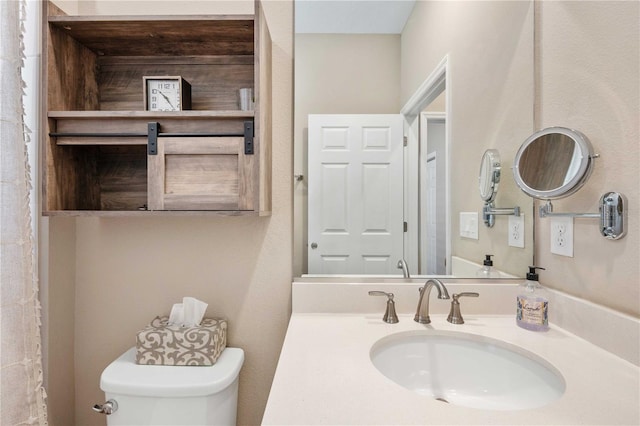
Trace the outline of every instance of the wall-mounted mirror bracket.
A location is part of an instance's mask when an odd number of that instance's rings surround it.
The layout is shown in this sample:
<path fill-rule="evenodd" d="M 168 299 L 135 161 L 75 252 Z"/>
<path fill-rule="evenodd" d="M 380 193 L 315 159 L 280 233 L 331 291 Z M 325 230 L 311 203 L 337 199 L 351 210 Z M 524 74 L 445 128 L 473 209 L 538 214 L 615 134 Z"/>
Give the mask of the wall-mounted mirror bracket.
<path fill-rule="evenodd" d="M 488 227 L 493 227 L 495 220 L 495 215 L 509 215 L 520 216 L 520 207 L 506 208 L 495 208 L 493 202 L 489 202 L 484 205 L 482 213 L 484 223 Z"/>
<path fill-rule="evenodd" d="M 539 208 L 539 214 L 541 218 L 548 217 L 561 216 L 579 218 L 593 218 L 600 219 L 600 230 L 602 235 L 608 239 L 620 239 L 626 234 L 625 223 L 625 217 L 627 213 L 627 209 L 625 208 L 626 200 L 625 196 L 616 192 L 606 192 L 600 199 L 599 213 L 557 213 L 553 212 L 553 206 L 550 200 Z"/>

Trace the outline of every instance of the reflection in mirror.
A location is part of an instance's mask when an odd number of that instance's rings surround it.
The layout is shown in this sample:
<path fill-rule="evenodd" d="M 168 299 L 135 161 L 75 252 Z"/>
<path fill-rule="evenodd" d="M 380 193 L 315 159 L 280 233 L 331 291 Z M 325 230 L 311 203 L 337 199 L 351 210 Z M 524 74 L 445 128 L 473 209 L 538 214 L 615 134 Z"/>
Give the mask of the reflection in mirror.
<path fill-rule="evenodd" d="M 509 168 L 518 146 L 533 130 L 533 2 L 471 1 L 444 2 L 436 1 L 380 1 L 373 8 L 368 1 L 305 1 L 296 1 L 294 133 L 294 173 L 306 177 L 294 183 L 294 275 L 307 275 L 310 270 L 308 256 L 314 242 L 321 248 L 320 243 L 309 239 L 310 213 L 323 208 L 310 202 L 311 177 L 306 165 L 314 159 L 310 153 L 308 117 L 314 114 L 402 114 L 407 145 L 403 148 L 403 186 L 393 192 L 401 195 L 404 226 L 402 252 L 388 259 L 379 257 L 374 260 L 390 265 L 388 274 L 401 279 L 403 270 L 397 268 L 398 261 L 404 258 L 413 278 L 426 275 L 474 277 L 486 253 L 494 253 L 494 267 L 506 276 L 522 276 L 533 261 L 533 229 L 532 200 L 519 191 L 513 180 L 502 177 L 496 203 L 523 207 L 521 248 L 509 245 L 507 220 L 499 220 L 490 232 L 480 225 L 482 212 L 478 202 L 477 163 L 488 148 L 499 150 L 503 158 L 502 167 Z M 436 94 L 422 91 L 427 81 L 443 62 L 447 64 L 440 83 L 429 87 L 444 90 L 439 103 Z M 369 18 L 387 18 L 401 15 L 384 8 L 404 5 L 404 18 L 400 24 L 388 26 Z M 430 132 L 446 141 L 441 152 L 421 140 L 422 134 Z M 338 275 L 369 275 L 368 269 L 332 272 Z M 410 112 L 405 108 L 417 98 L 430 100 Z M 473 218 L 469 229 L 459 219 L 464 216 Z M 322 16 L 327 16 L 331 29 L 322 29 Z M 421 126 L 425 112 L 431 127 Z M 299 19 L 306 11 L 313 19 Z M 304 22 L 313 22 L 313 28 L 305 28 Z M 356 229 L 345 229 L 340 232 L 361 232 Z M 377 29 L 388 28 L 382 35 Z"/>
<path fill-rule="evenodd" d="M 444 275 L 452 273 L 447 267 L 451 252 L 450 241 L 450 229 L 447 225 L 450 207 L 447 202 L 450 192 L 448 187 L 450 168 L 447 158 L 450 147 L 450 140 L 447 136 L 446 103 L 446 90 L 444 89 L 432 102 L 427 101 L 428 105 L 419 115 L 419 128 L 418 132 L 419 146 L 419 163 L 417 192 L 421 194 L 416 211 L 418 218 L 419 263 L 418 268 L 421 275 Z M 408 156 L 413 156 L 413 152 L 409 151 Z M 406 238 L 411 245 L 411 238 Z"/>
<path fill-rule="evenodd" d="M 497 194 L 500 178 L 501 169 L 500 158 L 498 151 L 494 149 L 487 149 L 482 157 L 479 178 L 479 188 L 481 199 L 487 203 L 494 201 Z"/>
<path fill-rule="evenodd" d="M 495 225 L 495 215 L 509 215 L 520 216 L 520 208 L 517 206 L 513 208 L 496 208 L 494 202 L 498 192 L 498 187 L 501 175 L 501 169 L 500 156 L 498 150 L 492 149 L 488 149 L 484 154 L 481 161 L 481 166 L 479 176 L 479 186 L 481 197 L 485 202 L 482 211 L 484 225 L 490 228 Z"/>
<path fill-rule="evenodd" d="M 515 181 L 524 192 L 535 198 L 544 199 L 553 199 L 565 197 L 572 194 L 582 186 L 592 171 L 594 155 L 590 141 L 582 134 L 574 130 L 560 127 L 553 127 L 536 132 L 525 141 L 516 155 L 513 171 Z"/>

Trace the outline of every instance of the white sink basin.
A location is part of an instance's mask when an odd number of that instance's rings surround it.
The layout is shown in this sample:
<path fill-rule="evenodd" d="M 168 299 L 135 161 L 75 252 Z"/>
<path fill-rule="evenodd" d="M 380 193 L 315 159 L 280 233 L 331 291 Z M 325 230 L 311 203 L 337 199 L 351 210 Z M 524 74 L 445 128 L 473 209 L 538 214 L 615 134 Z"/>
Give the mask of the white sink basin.
<path fill-rule="evenodd" d="M 516 346 L 497 340 L 471 334 L 452 332 L 414 331 L 394 334 L 381 339 L 373 345 L 369 355 L 375 367 L 385 376 L 401 386 L 420 394 L 453 404 L 474 408 L 496 410 L 512 410 L 531 409 L 543 406 L 561 397 L 565 390 L 565 382 L 558 370 L 541 358 Z"/>

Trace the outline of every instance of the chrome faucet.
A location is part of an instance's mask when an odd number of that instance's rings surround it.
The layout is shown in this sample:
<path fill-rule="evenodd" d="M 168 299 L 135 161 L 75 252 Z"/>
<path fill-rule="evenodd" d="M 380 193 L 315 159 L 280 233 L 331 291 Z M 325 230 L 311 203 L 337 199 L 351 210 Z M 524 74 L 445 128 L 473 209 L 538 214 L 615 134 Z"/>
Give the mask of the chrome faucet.
<path fill-rule="evenodd" d="M 423 324 L 430 324 L 429 309 L 429 299 L 431 288 L 435 285 L 437 289 L 439 299 L 451 299 L 443 282 L 437 279 L 429 279 L 422 288 L 419 289 L 420 295 L 414 321 Z"/>
<path fill-rule="evenodd" d="M 406 262 L 404 259 L 400 259 L 397 264 L 397 268 L 400 269 L 402 269 L 404 278 L 410 278 L 409 270 Z"/>

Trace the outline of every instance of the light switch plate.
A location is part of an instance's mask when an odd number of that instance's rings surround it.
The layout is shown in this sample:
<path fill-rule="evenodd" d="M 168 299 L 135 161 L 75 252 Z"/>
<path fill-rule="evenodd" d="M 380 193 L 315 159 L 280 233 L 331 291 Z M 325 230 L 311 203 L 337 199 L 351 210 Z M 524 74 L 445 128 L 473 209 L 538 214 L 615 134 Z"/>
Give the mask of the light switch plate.
<path fill-rule="evenodd" d="M 524 233 L 525 229 L 524 224 L 525 222 L 524 215 L 520 213 L 520 216 L 509 215 L 508 220 L 508 245 L 514 247 L 521 248 L 525 248 L 525 237 Z"/>
<path fill-rule="evenodd" d="M 550 224 L 550 231 L 551 235 L 550 242 L 550 249 L 551 253 L 569 257 L 573 257 L 573 217 L 552 217 Z"/>
<path fill-rule="evenodd" d="M 466 238 L 474 239 L 478 239 L 478 212 L 460 212 L 460 236 Z"/>

